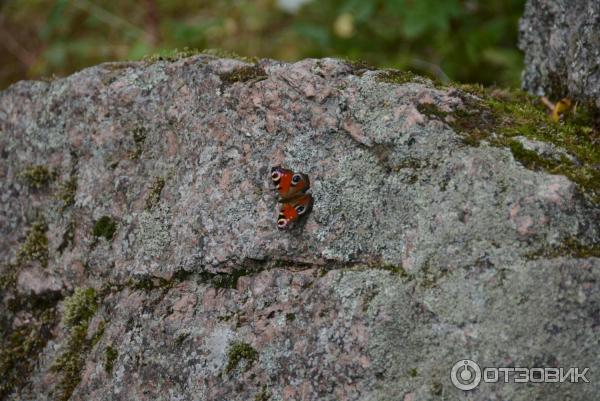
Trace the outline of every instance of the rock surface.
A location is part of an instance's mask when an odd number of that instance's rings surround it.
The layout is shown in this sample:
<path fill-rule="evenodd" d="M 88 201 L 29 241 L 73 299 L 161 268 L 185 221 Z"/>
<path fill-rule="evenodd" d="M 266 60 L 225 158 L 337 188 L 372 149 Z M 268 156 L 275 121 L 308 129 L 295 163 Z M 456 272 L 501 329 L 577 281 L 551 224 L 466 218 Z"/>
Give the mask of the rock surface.
<path fill-rule="evenodd" d="M 520 25 L 520 47 L 525 53 L 525 69 L 522 79 L 523 88 L 537 95 L 547 95 L 557 100 L 566 96 L 593 104 L 600 109 L 600 71 L 599 67 L 600 53 L 600 3 L 596 0 L 528 0 Z"/>
<path fill-rule="evenodd" d="M 19 82 L 0 94 L 0 246 L 1 291 L 0 328 L 3 340 L 1 398 L 9 400 L 460 400 L 467 395 L 451 385 L 450 371 L 455 362 L 468 357 L 483 366 L 589 367 L 588 384 L 482 384 L 467 396 L 472 400 L 504 399 L 591 400 L 600 392 L 598 349 L 600 337 L 599 207 L 566 177 L 525 168 L 508 149 L 483 141 L 475 147 L 447 122 L 475 101 L 475 96 L 416 77 L 394 84 L 380 71 L 365 70 L 334 59 L 306 60 L 292 64 L 263 60 L 255 64 L 201 55 L 173 61 L 103 64 L 51 82 Z M 277 204 L 270 180 L 270 167 L 279 164 L 309 174 L 315 204 L 305 223 L 284 232 L 276 230 Z M 445 114 L 444 120 L 422 111 L 433 107 Z"/>

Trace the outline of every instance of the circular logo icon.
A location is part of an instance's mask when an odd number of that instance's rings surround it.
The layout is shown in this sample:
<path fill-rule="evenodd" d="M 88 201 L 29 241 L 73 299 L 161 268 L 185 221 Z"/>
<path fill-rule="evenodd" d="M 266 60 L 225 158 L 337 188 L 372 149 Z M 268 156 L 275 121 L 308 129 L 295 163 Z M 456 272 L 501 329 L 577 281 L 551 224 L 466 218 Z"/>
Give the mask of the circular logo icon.
<path fill-rule="evenodd" d="M 481 381 L 481 369 L 473 360 L 463 359 L 454 364 L 451 371 L 451 380 L 454 386 L 465 391 L 471 390 L 477 387 Z"/>

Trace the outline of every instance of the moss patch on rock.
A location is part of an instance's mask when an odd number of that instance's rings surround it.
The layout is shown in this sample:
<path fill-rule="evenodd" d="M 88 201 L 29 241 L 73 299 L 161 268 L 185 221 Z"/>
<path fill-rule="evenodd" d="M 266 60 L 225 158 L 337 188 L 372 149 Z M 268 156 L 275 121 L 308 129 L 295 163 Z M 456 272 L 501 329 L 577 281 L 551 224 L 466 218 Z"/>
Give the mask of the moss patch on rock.
<path fill-rule="evenodd" d="M 103 237 L 108 241 L 112 241 L 117 228 L 117 224 L 111 217 L 107 216 L 103 216 L 95 222 L 92 233 L 94 237 L 98 238 Z"/>
<path fill-rule="evenodd" d="M 81 289 L 83 288 L 77 288 L 71 297 L 66 299 L 64 305 L 65 309 L 62 321 L 65 326 L 69 331 L 69 335 L 65 342 L 64 352 L 56 359 L 52 365 L 52 370 L 62 375 L 62 379 L 56 388 L 59 401 L 65 401 L 69 399 L 73 391 L 81 379 L 81 372 L 83 368 L 86 355 L 92 347 L 92 340 L 87 338 L 87 333 L 90 320 L 96 312 L 98 305 L 98 301 L 96 293 L 93 288 Z"/>
<path fill-rule="evenodd" d="M 30 165 L 23 170 L 20 175 L 27 183 L 31 187 L 36 189 L 40 189 L 46 186 L 55 178 L 56 174 L 50 170 L 46 166 L 40 165 Z"/>
<path fill-rule="evenodd" d="M 155 178 L 149 190 L 148 195 L 146 199 L 146 209 L 151 209 L 159 202 L 161 193 L 164 187 L 165 183 L 165 178 L 160 176 Z"/>
<path fill-rule="evenodd" d="M 29 319 L 25 323 L 14 329 L 0 328 L 0 399 L 4 399 L 16 388 L 21 388 L 27 381 L 39 356 L 51 335 L 51 331 L 55 321 L 55 312 L 54 303 L 50 303 L 47 308 L 38 308 L 28 311 L 33 317 Z"/>
<path fill-rule="evenodd" d="M 567 238 L 559 244 L 551 247 L 543 248 L 540 251 L 527 255 L 527 259 L 534 260 L 541 258 L 565 257 L 566 256 L 576 258 L 588 258 L 595 257 L 600 258 L 600 243 L 595 244 L 589 243 L 582 243 L 580 239 L 576 238 Z"/>
<path fill-rule="evenodd" d="M 184 46 L 183 50 L 174 49 L 169 52 L 159 54 L 155 54 L 149 55 L 143 58 L 144 62 L 154 63 L 160 61 L 165 61 L 172 62 L 180 60 L 184 58 L 190 57 L 201 53 L 201 51 L 197 49 L 190 49 Z"/>
<path fill-rule="evenodd" d="M 92 288 L 85 289 L 77 288 L 73 294 L 73 295 L 66 299 L 64 305 L 65 309 L 63 317 L 63 323 L 70 328 L 76 327 L 88 322 L 95 313 L 97 308 L 97 299 L 95 290 Z"/>
<path fill-rule="evenodd" d="M 234 342 L 230 347 L 228 351 L 228 362 L 224 372 L 229 373 L 237 368 L 241 361 L 244 360 L 245 362 L 245 370 L 248 370 L 254 363 L 258 358 L 258 353 L 250 344 L 243 342 Z"/>
<path fill-rule="evenodd" d="M 32 224 L 27 234 L 27 237 L 24 243 L 22 244 L 17 253 L 17 265 L 22 265 L 29 262 L 36 261 L 40 263 L 43 267 L 47 267 L 49 255 L 48 248 L 48 239 L 46 235 L 47 227 L 46 223 L 42 218 Z"/>
<path fill-rule="evenodd" d="M 109 374 L 113 373 L 112 372 L 114 363 L 118 357 L 118 351 L 110 345 L 106 347 L 105 352 L 105 361 L 104 365 L 105 371 Z"/>
<path fill-rule="evenodd" d="M 75 203 L 75 197 L 77 189 L 77 176 L 72 176 L 64 182 L 60 184 L 60 187 L 57 195 L 58 199 L 62 200 L 63 204 L 63 210 L 71 206 Z"/>
<path fill-rule="evenodd" d="M 268 390 L 267 386 L 263 385 L 261 388 L 260 392 L 257 393 L 254 398 L 254 401 L 267 401 L 271 398 L 271 394 Z"/>
<path fill-rule="evenodd" d="M 405 71 L 393 69 L 389 69 L 381 72 L 377 74 L 375 80 L 379 82 L 391 83 L 396 84 L 403 84 L 416 81 L 423 81 L 423 78 L 422 78 L 410 71 Z"/>
<path fill-rule="evenodd" d="M 134 148 L 129 154 L 129 158 L 133 160 L 138 159 L 141 155 L 143 151 L 147 135 L 147 130 L 143 127 L 137 127 L 131 131 L 131 135 L 133 139 L 134 144 Z"/>
<path fill-rule="evenodd" d="M 507 90 L 489 89 L 474 85 L 461 85 L 460 89 L 468 93 L 462 95 L 464 106 L 450 113 L 435 111 L 433 106 L 428 110 L 421 109 L 426 115 L 444 119 L 455 131 L 463 135 L 466 144 L 476 146 L 484 139 L 491 145 L 509 148 L 517 161 L 529 168 L 567 176 L 597 203 L 600 202 L 600 127 L 598 123 L 597 113 L 581 105 L 565 116 L 565 121 L 555 122 L 549 117 L 547 109 L 538 98 L 516 90 L 511 91 Z M 573 156 L 574 160 L 564 157 L 557 161 L 525 148 L 514 139 L 521 136 L 536 141 L 549 143 Z"/>
<path fill-rule="evenodd" d="M 267 75 L 264 69 L 257 65 L 250 65 L 246 66 L 243 66 L 230 72 L 221 74 L 219 76 L 221 80 L 224 84 L 230 85 L 237 82 L 246 82 L 251 80 L 255 80 L 266 79 Z"/>

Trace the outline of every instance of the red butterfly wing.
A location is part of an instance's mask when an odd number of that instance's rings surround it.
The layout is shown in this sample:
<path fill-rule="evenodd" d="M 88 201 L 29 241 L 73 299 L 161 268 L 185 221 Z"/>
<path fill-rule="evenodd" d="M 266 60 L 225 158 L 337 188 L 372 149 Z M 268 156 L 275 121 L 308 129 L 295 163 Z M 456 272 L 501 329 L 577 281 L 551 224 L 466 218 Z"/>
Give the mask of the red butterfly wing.
<path fill-rule="evenodd" d="M 291 199 L 305 192 L 309 189 L 310 185 L 309 179 L 307 175 L 302 173 L 296 173 L 291 170 L 283 168 L 280 166 L 276 166 L 271 169 L 271 178 L 279 195 L 281 200 L 286 201 Z"/>
<path fill-rule="evenodd" d="M 287 229 L 296 221 L 304 215 L 310 212 L 313 202 L 312 194 L 304 194 L 283 203 L 277 221 L 277 225 L 279 229 Z"/>

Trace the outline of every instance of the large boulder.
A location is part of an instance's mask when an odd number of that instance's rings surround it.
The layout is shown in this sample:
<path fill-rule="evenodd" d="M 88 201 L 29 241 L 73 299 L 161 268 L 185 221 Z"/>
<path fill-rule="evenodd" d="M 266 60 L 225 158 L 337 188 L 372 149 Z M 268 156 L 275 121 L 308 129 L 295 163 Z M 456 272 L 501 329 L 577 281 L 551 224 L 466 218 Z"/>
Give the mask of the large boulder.
<path fill-rule="evenodd" d="M 528 0 L 520 24 L 520 48 L 525 52 L 525 70 L 522 77 L 522 88 L 540 96 L 545 95 L 558 99 L 566 96 L 600 107 L 600 3 L 596 0 Z"/>
<path fill-rule="evenodd" d="M 543 141 L 580 128 L 548 124 L 542 136 L 523 128 L 533 123 L 542 130 L 547 117 L 520 95 L 470 88 L 436 87 L 431 81 L 397 71 L 374 71 L 333 59 L 309 60 L 288 64 L 265 59 L 256 63 L 200 55 L 173 61 L 103 64 L 51 82 L 19 82 L 0 94 L 0 293 L 3 301 L 0 310 L 0 398 L 11 400 L 421 400 L 498 399 L 591 400 L 600 393 L 600 362 L 596 356 L 600 338 L 600 218 L 597 169 L 585 159 L 590 152 Z M 483 367 L 589 367 L 586 384 L 482 383 L 468 394 L 451 384 L 452 365 L 467 357 Z M 278 207 L 270 176 L 270 167 L 279 164 L 309 175 L 315 206 L 306 219 L 290 230 L 277 230 Z"/>

